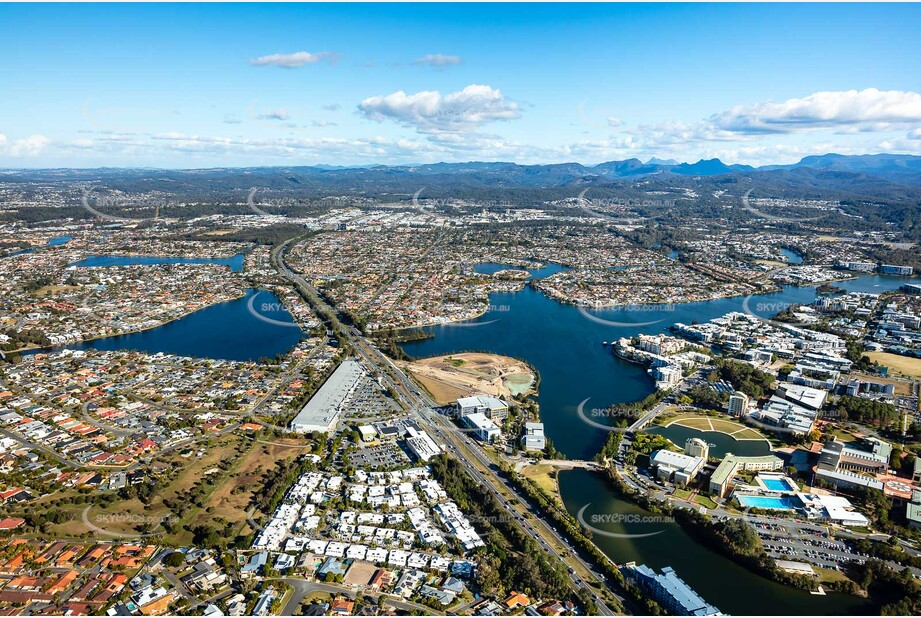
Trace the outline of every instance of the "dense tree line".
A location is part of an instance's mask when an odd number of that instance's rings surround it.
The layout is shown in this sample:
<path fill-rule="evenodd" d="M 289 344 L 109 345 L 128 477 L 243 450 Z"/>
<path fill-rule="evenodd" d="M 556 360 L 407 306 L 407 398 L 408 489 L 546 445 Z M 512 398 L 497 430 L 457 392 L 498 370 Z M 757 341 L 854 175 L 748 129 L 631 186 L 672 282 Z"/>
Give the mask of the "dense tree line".
<path fill-rule="evenodd" d="M 568 574 L 562 562 L 541 551 L 540 547 L 514 523 L 513 516 L 502 508 L 487 488 L 476 483 L 464 470 L 457 460 L 442 455 L 432 460 L 432 474 L 442 485 L 448 495 L 475 524 L 480 534 L 488 546 L 488 551 L 478 557 L 477 582 L 487 596 L 501 596 L 515 590 L 540 598 L 567 598 L 570 593 L 570 582 Z"/>
<path fill-rule="evenodd" d="M 894 405 L 887 403 L 864 398 L 844 395 L 837 400 L 836 411 L 838 418 L 842 420 L 849 420 L 884 427 L 900 422 L 901 417 L 897 409 Z"/>
<path fill-rule="evenodd" d="M 757 369 L 747 363 L 726 359 L 721 359 L 716 362 L 716 369 L 720 378 L 729 382 L 735 389 L 755 398 L 762 398 L 776 379 L 770 374 Z"/>
<path fill-rule="evenodd" d="M 852 562 L 848 564 L 847 573 L 856 583 L 860 587 L 868 591 L 871 600 L 874 606 L 871 612 L 877 612 L 881 615 L 899 615 L 908 616 L 921 614 L 921 585 L 914 579 L 909 568 L 899 571 L 894 571 L 881 561 L 874 559 L 869 559 L 863 564 Z"/>
<path fill-rule="evenodd" d="M 640 590 L 626 581 L 616 564 L 607 557 L 592 541 L 592 531 L 584 527 L 568 512 L 564 506 L 532 481 L 515 472 L 511 467 L 503 467 L 503 474 L 525 494 L 530 502 L 537 507 L 540 515 L 550 519 L 578 550 L 584 553 L 598 570 L 606 576 L 608 583 L 617 587 L 618 591 L 634 602 L 640 615 L 658 615 L 664 613 L 663 609 L 652 600 L 647 598 Z M 585 615 L 592 615 L 589 611 Z"/>
<path fill-rule="evenodd" d="M 729 397 L 729 393 L 719 392 L 713 388 L 701 385 L 696 385 L 687 390 L 686 394 L 690 401 L 688 402 L 705 409 L 711 409 L 720 410 L 724 408 Z"/>

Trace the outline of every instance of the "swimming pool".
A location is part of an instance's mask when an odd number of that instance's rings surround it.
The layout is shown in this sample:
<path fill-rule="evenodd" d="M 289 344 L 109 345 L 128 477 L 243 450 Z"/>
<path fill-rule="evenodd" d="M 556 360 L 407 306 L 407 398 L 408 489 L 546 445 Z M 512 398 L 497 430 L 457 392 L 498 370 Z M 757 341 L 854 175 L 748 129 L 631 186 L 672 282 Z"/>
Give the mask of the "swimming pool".
<path fill-rule="evenodd" d="M 798 487 L 791 487 L 788 480 L 781 478 L 760 478 L 761 481 L 766 489 L 773 491 L 785 492 L 798 491 Z"/>
<path fill-rule="evenodd" d="M 800 505 L 798 500 L 794 497 L 785 496 L 777 497 L 755 496 L 737 496 L 738 501 L 742 507 L 748 507 L 764 509 L 779 510 L 793 510 Z"/>

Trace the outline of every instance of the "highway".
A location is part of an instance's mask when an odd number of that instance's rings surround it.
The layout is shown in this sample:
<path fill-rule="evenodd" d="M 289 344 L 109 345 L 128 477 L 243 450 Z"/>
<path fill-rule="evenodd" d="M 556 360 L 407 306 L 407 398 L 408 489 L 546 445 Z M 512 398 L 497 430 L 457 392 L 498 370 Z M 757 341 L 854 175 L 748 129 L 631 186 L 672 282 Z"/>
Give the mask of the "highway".
<path fill-rule="evenodd" d="M 378 372 L 398 396 L 400 402 L 417 422 L 459 460 L 468 474 L 490 490 L 504 509 L 512 516 L 518 511 L 506 496 L 512 496 L 518 507 L 533 513 L 538 520 L 534 526 L 519 515 L 517 525 L 545 551 L 553 555 L 565 564 L 575 560 L 588 572 L 594 573 L 590 564 L 583 560 L 577 550 L 538 514 L 513 485 L 495 473 L 493 464 L 479 446 L 464 432 L 460 431 L 434 410 L 438 406 L 397 367 L 356 329 L 339 321 L 335 310 L 324 301 L 313 287 L 300 275 L 291 270 L 284 261 L 284 253 L 294 238 L 273 249 L 270 260 L 274 267 L 284 276 L 323 314 L 328 317 L 334 327 L 346 336 L 353 348 L 369 369 Z M 598 584 L 606 588 L 603 578 L 597 575 L 592 582 L 587 581 L 574 569 L 570 577 L 576 589 L 585 588 L 592 596 L 601 615 L 614 615 L 613 611 L 606 605 L 590 584 Z M 565 558 L 552 544 L 566 548 Z M 611 591 L 621 604 L 629 604 L 626 600 Z M 471 455 L 477 466 L 465 455 Z"/>

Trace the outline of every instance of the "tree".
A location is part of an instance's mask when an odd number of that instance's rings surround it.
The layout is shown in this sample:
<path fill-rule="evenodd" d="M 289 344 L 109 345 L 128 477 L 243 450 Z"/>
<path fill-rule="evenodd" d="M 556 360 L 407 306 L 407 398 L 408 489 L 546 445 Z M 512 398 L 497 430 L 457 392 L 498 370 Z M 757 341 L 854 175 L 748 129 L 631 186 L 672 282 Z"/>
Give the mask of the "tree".
<path fill-rule="evenodd" d="M 174 551 L 169 554 L 164 558 L 164 562 L 168 567 L 175 568 L 182 566 L 185 562 L 185 556 L 182 552 Z"/>

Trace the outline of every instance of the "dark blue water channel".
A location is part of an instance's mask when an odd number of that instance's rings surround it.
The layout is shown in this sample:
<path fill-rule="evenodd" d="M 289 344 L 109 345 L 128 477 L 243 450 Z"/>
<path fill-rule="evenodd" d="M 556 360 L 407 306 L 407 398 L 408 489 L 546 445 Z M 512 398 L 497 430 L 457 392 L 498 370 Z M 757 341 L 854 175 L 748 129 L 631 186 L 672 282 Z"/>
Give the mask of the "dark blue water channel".
<path fill-rule="evenodd" d="M 676 322 L 703 322 L 732 311 L 748 310 L 768 318 L 790 304 L 812 302 L 817 296 L 816 288 L 788 286 L 776 293 L 668 306 L 634 307 L 589 312 L 554 301 L 529 286 L 518 292 L 490 295 L 490 312 L 461 325 L 445 325 L 429 328 L 435 338 L 405 343 L 402 348 L 415 358 L 467 351 L 485 351 L 523 359 L 539 371 L 541 378 L 538 400 L 544 427 L 558 449 L 572 459 L 592 459 L 608 432 L 582 423 L 575 410 L 587 398 L 586 409 L 636 401 L 653 392 L 654 386 L 644 367 L 618 359 L 604 343 L 626 336 L 660 333 Z M 673 524 L 634 524 L 629 532 L 662 532 L 649 537 L 624 539 L 595 536 L 598 546 L 616 562 L 635 561 L 659 568 L 670 565 L 710 603 L 724 612 L 735 614 L 817 615 L 865 612 L 866 602 L 857 597 L 840 594 L 818 596 L 771 582 L 742 568 L 697 541 Z M 561 472 L 559 479 L 562 498 L 573 515 L 588 503 L 591 513 L 651 515 L 615 494 L 600 475 L 583 471 Z M 847 291 L 879 292 L 894 289 L 906 282 L 905 278 L 868 275 L 834 284 Z M 728 443 L 729 439 L 718 434 L 706 434 L 708 441 L 719 442 L 714 452 L 730 450 L 739 454 L 760 454 L 767 451 L 767 442 Z M 559 265 L 532 271 L 533 277 L 544 277 L 560 271 Z M 665 431 L 680 441 L 695 431 L 677 428 Z M 488 274 L 506 267 L 487 263 L 477 270 Z M 611 524 L 611 531 L 621 532 L 631 524 Z M 800 256 L 786 251 L 789 262 L 796 263 Z M 619 324 L 613 325 L 590 319 L 591 316 Z"/>

